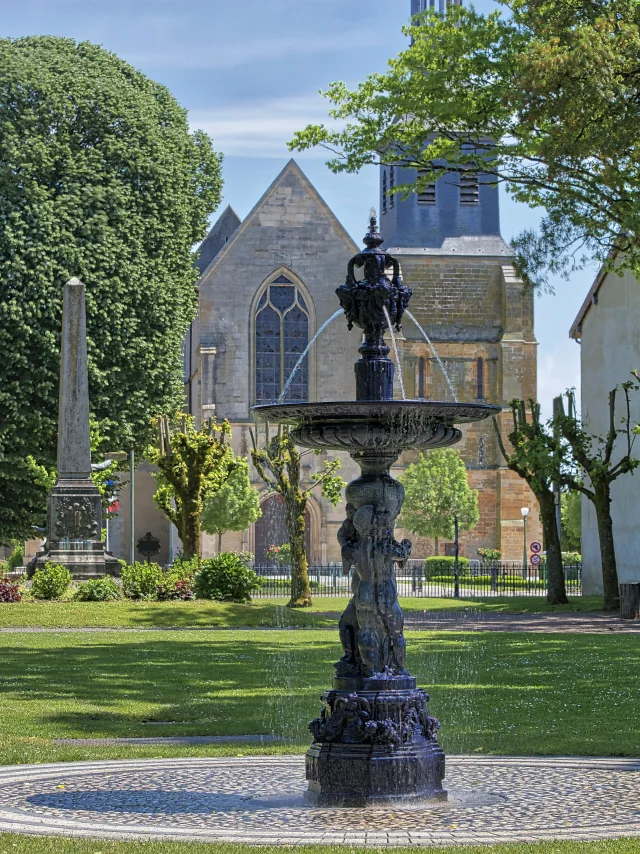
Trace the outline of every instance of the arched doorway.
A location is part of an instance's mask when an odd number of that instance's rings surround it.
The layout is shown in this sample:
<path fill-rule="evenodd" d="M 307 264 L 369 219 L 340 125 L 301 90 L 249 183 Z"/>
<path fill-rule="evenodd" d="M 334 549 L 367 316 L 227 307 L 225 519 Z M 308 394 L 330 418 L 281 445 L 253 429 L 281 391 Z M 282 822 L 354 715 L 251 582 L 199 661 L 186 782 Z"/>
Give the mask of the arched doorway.
<path fill-rule="evenodd" d="M 271 494 L 261 503 L 262 516 L 255 524 L 255 564 L 260 565 L 268 564 L 267 551 L 271 545 L 279 546 L 287 542 L 284 499 L 278 494 Z M 305 548 L 309 562 L 311 562 L 311 522 L 308 508 L 305 512 Z"/>

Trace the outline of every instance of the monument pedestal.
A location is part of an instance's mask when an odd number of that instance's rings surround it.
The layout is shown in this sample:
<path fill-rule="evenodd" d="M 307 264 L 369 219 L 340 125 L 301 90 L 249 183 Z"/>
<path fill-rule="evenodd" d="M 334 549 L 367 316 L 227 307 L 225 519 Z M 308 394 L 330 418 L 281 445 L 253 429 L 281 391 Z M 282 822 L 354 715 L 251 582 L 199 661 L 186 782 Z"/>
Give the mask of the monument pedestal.
<path fill-rule="evenodd" d="M 334 678 L 334 689 L 322 695 L 325 706 L 320 717 L 309 725 L 315 739 L 306 756 L 306 776 L 309 783 L 306 799 L 319 805 L 336 806 L 365 806 L 387 802 L 428 799 L 446 799 L 447 795 L 442 786 L 445 770 L 445 756 L 437 741 L 438 721 L 427 712 L 428 695 L 416 686 L 416 680 L 408 675 L 388 678 Z"/>
<path fill-rule="evenodd" d="M 98 489 L 90 479 L 83 478 L 59 480 L 49 495 L 48 518 L 48 550 L 37 557 L 35 568 L 42 566 L 48 561 L 63 564 L 69 569 L 74 579 L 83 580 L 103 576 L 106 572 L 114 569 L 114 560 L 119 570 L 119 564 L 114 558 L 105 554 L 104 545 L 101 540 L 101 497 Z"/>

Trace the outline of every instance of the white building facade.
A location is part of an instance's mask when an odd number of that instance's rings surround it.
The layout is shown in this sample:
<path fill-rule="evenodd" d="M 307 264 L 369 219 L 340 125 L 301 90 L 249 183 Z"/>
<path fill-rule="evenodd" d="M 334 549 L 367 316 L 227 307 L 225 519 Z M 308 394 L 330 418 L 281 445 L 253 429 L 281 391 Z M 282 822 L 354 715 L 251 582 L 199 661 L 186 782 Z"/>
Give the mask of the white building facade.
<path fill-rule="evenodd" d="M 629 270 L 620 275 L 603 267 L 596 278 L 570 330 L 570 336 L 581 344 L 581 407 L 583 423 L 588 432 L 597 436 L 605 436 L 609 426 L 608 392 L 630 378 L 630 372 L 640 368 L 640 284 Z M 620 585 L 640 583 L 640 527 L 638 521 L 638 499 L 640 495 L 640 471 L 634 475 L 623 475 L 612 484 L 612 515 L 618 574 Z M 586 596 L 602 594 L 602 572 L 596 516 L 592 502 L 583 496 L 582 522 L 583 591 Z M 640 402 L 632 397 L 632 424 L 640 423 Z M 618 395 L 617 408 L 618 423 L 623 417 L 622 395 Z M 636 452 L 640 456 L 640 436 Z"/>

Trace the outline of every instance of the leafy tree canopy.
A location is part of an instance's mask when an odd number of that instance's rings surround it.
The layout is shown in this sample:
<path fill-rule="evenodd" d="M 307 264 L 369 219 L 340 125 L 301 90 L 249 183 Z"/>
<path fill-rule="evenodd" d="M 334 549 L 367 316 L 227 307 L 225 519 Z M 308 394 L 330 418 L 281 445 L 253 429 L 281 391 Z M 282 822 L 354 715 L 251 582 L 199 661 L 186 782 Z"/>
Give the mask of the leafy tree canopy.
<path fill-rule="evenodd" d="M 561 494 L 561 513 L 562 543 L 563 549 L 581 552 L 581 511 L 582 499 L 580 491 L 569 490 Z"/>
<path fill-rule="evenodd" d="M 182 406 L 181 344 L 196 305 L 193 246 L 205 235 L 209 214 L 218 206 L 221 194 L 221 159 L 203 132 L 190 133 L 186 113 L 167 90 L 99 46 L 56 37 L 0 39 L 0 411 L 0 540 L 29 535 L 32 523 L 42 524 L 46 493 L 41 472 L 55 467 L 59 354 L 63 283 L 77 275 L 86 285 L 90 404 L 106 449 L 142 449 L 150 440 L 150 416 L 174 411 Z"/>
<path fill-rule="evenodd" d="M 405 499 L 398 525 L 421 536 L 432 538 L 436 541 L 436 555 L 438 550 L 437 542 L 441 538 L 452 539 L 454 535 L 454 516 L 458 516 L 460 530 L 471 530 L 479 521 L 478 493 L 468 486 L 466 467 L 458 451 L 454 449 L 438 449 L 429 452 L 427 456 L 421 453 L 418 462 L 410 465 L 400 479 L 405 489 Z"/>
<path fill-rule="evenodd" d="M 459 169 L 491 173 L 518 201 L 547 210 L 538 234 L 526 231 L 514 241 L 519 272 L 537 285 L 547 285 L 549 272 L 567 275 L 589 258 L 606 259 L 615 248 L 626 253 L 621 266 L 640 269 L 640 151 L 637 141 L 640 113 L 640 2 L 630 0 L 497 0 L 507 11 L 481 15 L 471 7 L 452 7 L 445 17 L 428 11 L 405 30 L 413 44 L 390 62 L 386 73 L 371 75 L 353 91 L 341 82 L 332 83 L 324 94 L 334 105 L 329 114 L 338 121 L 337 129 L 313 124 L 296 134 L 289 148 L 303 150 L 322 144 L 334 153 L 328 164 L 333 171 L 353 172 L 370 163 L 384 163 L 421 169 L 414 181 L 397 186 L 396 192 L 419 191 L 441 174 L 452 173 L 451 181 L 459 180 Z"/>
<path fill-rule="evenodd" d="M 249 469 L 246 460 L 238 459 L 237 466 L 230 475 L 228 480 L 213 494 L 205 499 L 201 522 L 203 530 L 208 533 L 218 535 L 218 548 L 221 549 L 221 539 L 223 534 L 228 531 L 242 531 L 248 528 L 250 524 L 258 520 L 262 514 L 260 507 L 259 494 L 258 490 L 250 484 Z"/>

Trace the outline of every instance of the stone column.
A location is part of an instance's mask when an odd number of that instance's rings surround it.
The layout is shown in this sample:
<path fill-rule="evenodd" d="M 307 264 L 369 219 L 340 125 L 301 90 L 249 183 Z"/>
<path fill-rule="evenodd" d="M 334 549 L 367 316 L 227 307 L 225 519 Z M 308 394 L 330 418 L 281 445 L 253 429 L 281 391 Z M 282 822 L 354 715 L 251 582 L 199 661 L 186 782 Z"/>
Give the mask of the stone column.
<path fill-rule="evenodd" d="M 85 298 L 84 284 L 74 277 L 65 286 L 64 293 L 61 344 L 58 442 L 57 461 L 57 482 L 50 494 L 48 504 L 47 551 L 36 560 L 39 567 L 49 560 L 66 565 L 74 577 L 79 579 L 100 576 L 105 573 L 105 553 L 101 538 L 102 516 L 100 492 L 91 480 L 91 468 Z"/>

